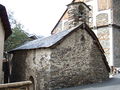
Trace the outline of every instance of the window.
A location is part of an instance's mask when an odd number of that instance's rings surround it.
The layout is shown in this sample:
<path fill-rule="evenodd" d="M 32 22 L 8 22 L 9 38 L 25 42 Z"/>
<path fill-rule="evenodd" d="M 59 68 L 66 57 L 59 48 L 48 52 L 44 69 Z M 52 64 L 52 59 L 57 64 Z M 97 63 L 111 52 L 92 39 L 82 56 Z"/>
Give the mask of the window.
<path fill-rule="evenodd" d="M 31 82 L 32 80 L 32 85 L 30 86 L 30 90 L 35 90 L 35 84 L 34 79 L 31 75 L 29 79 Z"/>
<path fill-rule="evenodd" d="M 105 10 L 110 8 L 111 6 L 111 0 L 98 0 L 98 10 Z"/>

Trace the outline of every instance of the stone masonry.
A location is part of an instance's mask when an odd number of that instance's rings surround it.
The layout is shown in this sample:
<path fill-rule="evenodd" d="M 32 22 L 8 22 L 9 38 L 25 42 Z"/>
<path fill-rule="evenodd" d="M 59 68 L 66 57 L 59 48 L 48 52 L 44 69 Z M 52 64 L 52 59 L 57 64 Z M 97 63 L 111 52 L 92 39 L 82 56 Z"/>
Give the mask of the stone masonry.
<path fill-rule="evenodd" d="M 50 86 L 53 88 L 58 88 L 74 86 L 88 84 L 97 82 L 101 82 L 109 77 L 108 72 L 107 70 L 106 72 L 106 68 L 103 62 L 103 59 L 105 59 L 104 55 L 98 49 L 98 47 L 97 47 L 92 39 L 85 30 L 78 30 L 77 32 L 73 32 L 75 33 L 69 37 L 70 38 L 65 40 L 65 41 L 55 48 L 52 49 L 51 57 L 50 61 L 51 67 L 51 79 Z"/>
<path fill-rule="evenodd" d="M 12 69 L 11 82 L 22 81 L 26 80 L 30 80 L 30 77 L 33 77 L 34 85 L 34 89 L 37 90 L 54 90 L 60 88 L 75 86 L 93 83 L 97 82 L 101 82 L 108 79 L 109 77 L 109 71 L 104 61 L 106 61 L 106 59 L 103 52 L 102 52 L 96 44 L 95 40 L 90 36 L 86 30 L 78 28 L 80 29 L 76 30 L 68 35 L 68 36 L 58 43 L 50 48 L 42 49 L 24 50 L 13 51 L 13 56 L 14 54 L 12 61 L 13 68 Z"/>

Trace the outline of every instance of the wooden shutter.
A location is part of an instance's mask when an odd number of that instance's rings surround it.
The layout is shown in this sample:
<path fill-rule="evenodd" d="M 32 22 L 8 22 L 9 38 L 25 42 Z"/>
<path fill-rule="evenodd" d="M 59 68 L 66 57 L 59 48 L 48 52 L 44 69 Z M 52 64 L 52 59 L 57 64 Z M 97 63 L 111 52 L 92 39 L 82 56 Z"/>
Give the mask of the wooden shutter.
<path fill-rule="evenodd" d="M 98 9 L 101 10 L 105 10 L 110 8 L 111 6 L 111 0 L 98 0 Z"/>

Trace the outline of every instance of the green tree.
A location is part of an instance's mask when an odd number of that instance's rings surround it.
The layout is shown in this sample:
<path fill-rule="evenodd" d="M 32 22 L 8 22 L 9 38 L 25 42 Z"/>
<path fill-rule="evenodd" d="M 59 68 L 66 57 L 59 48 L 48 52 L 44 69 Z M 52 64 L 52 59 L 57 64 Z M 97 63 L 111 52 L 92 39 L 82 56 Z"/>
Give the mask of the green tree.
<path fill-rule="evenodd" d="M 13 33 L 12 34 L 5 42 L 5 51 L 9 51 L 19 46 L 28 41 L 29 41 L 33 40 L 27 36 L 29 35 L 27 35 L 28 33 L 26 33 L 23 29 L 23 25 L 17 22 L 13 17 L 13 13 L 10 12 L 9 15 L 8 15 L 12 30 Z"/>

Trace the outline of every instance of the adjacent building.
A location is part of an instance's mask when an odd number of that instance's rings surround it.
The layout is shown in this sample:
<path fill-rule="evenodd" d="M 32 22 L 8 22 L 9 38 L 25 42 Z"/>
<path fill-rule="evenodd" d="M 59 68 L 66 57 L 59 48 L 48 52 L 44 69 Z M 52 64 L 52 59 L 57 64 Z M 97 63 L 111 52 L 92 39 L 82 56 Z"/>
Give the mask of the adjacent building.
<path fill-rule="evenodd" d="M 79 2 L 81 1 L 87 4 L 91 9 L 90 13 L 89 14 L 89 25 L 94 32 L 97 36 L 101 44 L 104 49 L 106 57 L 107 57 L 107 61 L 108 61 L 110 66 L 120 67 L 120 42 L 119 44 L 120 38 L 119 39 L 120 33 L 120 7 L 119 9 L 120 5 L 120 0 L 74 0 L 71 2 Z M 54 28 L 51 33 L 52 34 L 54 34 L 60 32 L 64 30 L 66 30 L 66 29 L 65 25 L 67 24 L 69 20 L 68 15 L 68 7 Z"/>
<path fill-rule="evenodd" d="M 4 45 L 4 41 L 8 38 L 8 35 L 9 37 L 12 32 L 10 26 L 10 25 L 7 14 L 5 7 L 2 5 L 0 5 L 0 83 L 2 83 L 4 79 L 3 80 L 4 75 L 3 77 L 2 67 L 3 59 Z"/>

